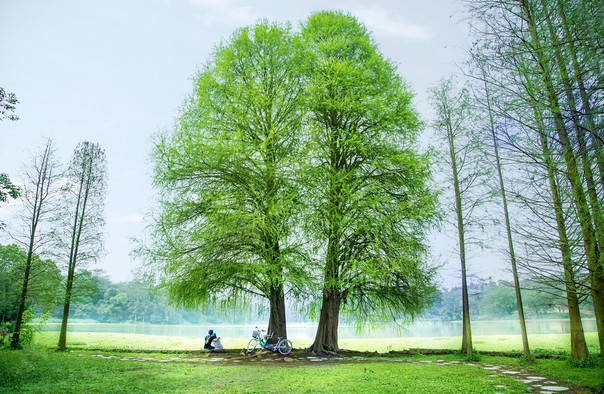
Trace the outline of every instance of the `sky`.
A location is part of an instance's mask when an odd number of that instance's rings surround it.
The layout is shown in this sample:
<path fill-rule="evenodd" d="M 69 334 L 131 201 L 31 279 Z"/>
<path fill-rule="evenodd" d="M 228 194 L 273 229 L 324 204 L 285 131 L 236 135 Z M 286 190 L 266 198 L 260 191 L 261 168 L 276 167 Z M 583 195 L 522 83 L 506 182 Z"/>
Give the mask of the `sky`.
<path fill-rule="evenodd" d="M 395 62 L 399 72 L 416 94 L 414 104 L 425 122 L 433 116 L 427 98 L 427 90 L 449 74 L 458 73 L 469 41 L 466 31 L 462 3 L 457 0 L 331 1 L 241 0 L 0 0 L 0 86 L 16 95 L 19 101 L 16 113 L 20 118 L 17 122 L 0 121 L 0 171 L 8 174 L 15 183 L 21 182 L 24 166 L 48 139 L 52 138 L 59 159 L 66 164 L 78 142 L 86 140 L 99 143 L 105 148 L 108 165 L 108 181 L 106 203 L 106 255 L 91 268 L 103 269 L 113 282 L 133 279 L 132 270 L 141 264 L 129 255 L 133 247 L 132 239 L 141 239 L 146 224 L 144 216 L 154 208 L 150 156 L 153 134 L 172 128 L 179 108 L 192 89 L 192 75 L 209 59 L 216 44 L 229 38 L 236 28 L 252 24 L 260 18 L 282 22 L 289 21 L 296 30 L 313 12 L 326 9 L 350 12 L 368 27 L 383 54 Z M 448 288 L 459 284 L 459 263 L 452 251 L 452 244 L 439 235 L 432 235 L 433 253 L 444 266 L 440 274 L 441 283 Z M 473 272 L 481 276 L 500 275 L 501 265 L 494 256 L 479 257 Z M 9 224 L 19 203 L 14 201 L 0 206 L 0 219 Z M 0 242 L 7 243 L 0 234 Z"/>

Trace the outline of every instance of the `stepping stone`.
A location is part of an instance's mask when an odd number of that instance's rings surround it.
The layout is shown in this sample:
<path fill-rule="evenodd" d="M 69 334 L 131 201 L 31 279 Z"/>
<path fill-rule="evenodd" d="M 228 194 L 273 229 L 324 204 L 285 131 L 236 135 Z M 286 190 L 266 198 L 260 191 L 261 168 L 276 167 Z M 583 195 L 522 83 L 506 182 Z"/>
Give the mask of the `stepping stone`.
<path fill-rule="evenodd" d="M 519 374 L 519 372 L 515 371 L 500 371 L 504 374 L 515 375 Z"/>
<path fill-rule="evenodd" d="M 161 363 L 166 363 L 170 362 L 170 360 L 157 360 Z"/>
<path fill-rule="evenodd" d="M 420 363 L 432 363 L 432 361 L 426 360 L 421 360 Z"/>
<path fill-rule="evenodd" d="M 458 361 L 450 361 L 449 364 L 459 364 L 462 362 Z"/>
<path fill-rule="evenodd" d="M 493 374 L 491 375 L 487 375 L 488 377 L 493 378 L 497 377 L 499 375 Z"/>
<path fill-rule="evenodd" d="M 569 389 L 569 388 L 562 386 L 542 386 L 541 389 L 544 390 L 552 392 L 559 392 L 568 391 Z"/>
<path fill-rule="evenodd" d="M 208 361 L 215 362 L 220 361 L 224 361 L 224 358 L 213 358 Z"/>
<path fill-rule="evenodd" d="M 446 361 L 443 360 L 436 360 L 436 363 L 442 363 Z"/>
<path fill-rule="evenodd" d="M 478 366 L 475 364 L 469 363 L 465 365 L 472 366 Z"/>
<path fill-rule="evenodd" d="M 496 385 L 493 387 L 498 388 L 505 388 L 508 386 L 502 385 Z"/>
<path fill-rule="evenodd" d="M 558 383 L 555 381 L 544 381 L 543 383 L 546 384 L 555 385 Z"/>
<path fill-rule="evenodd" d="M 534 382 L 533 380 L 519 380 L 521 383 L 530 384 Z"/>
<path fill-rule="evenodd" d="M 482 367 L 486 370 L 497 370 L 501 367 L 495 366 L 493 367 Z"/>
<path fill-rule="evenodd" d="M 531 380 L 538 381 L 547 379 L 545 377 L 535 376 L 529 376 L 526 378 Z"/>

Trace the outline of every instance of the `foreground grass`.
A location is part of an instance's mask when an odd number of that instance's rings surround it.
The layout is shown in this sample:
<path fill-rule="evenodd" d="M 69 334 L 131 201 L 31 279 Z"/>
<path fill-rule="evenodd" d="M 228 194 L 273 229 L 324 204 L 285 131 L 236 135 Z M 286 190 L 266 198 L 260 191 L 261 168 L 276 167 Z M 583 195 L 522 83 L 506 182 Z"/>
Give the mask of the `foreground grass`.
<path fill-rule="evenodd" d="M 36 338 L 36 343 L 30 348 L 23 351 L 0 350 L 0 391 L 17 392 L 161 392 L 165 391 L 188 392 L 222 391 L 237 392 L 295 391 L 328 392 L 487 392 L 502 391 L 494 385 L 505 385 L 510 392 L 525 392 L 527 387 L 503 375 L 491 379 L 483 368 L 464 365 L 407 364 L 381 358 L 382 363 L 371 363 L 303 366 L 290 363 L 288 367 L 263 364 L 222 366 L 206 363 L 148 363 L 91 357 L 94 348 L 106 354 L 124 355 L 130 350 L 165 350 L 165 354 L 152 353 L 148 355 L 159 360 L 178 356 L 178 352 L 199 350 L 202 342 L 200 338 L 171 337 L 134 334 L 70 333 L 67 341 L 73 352 L 54 352 L 59 334 L 55 332 L 42 332 Z M 538 373 L 588 389 L 604 389 L 601 366 L 579 368 L 571 366 L 564 358 L 549 359 L 539 358 L 528 364 L 520 358 L 483 356 L 479 356 L 481 362 L 528 368 Z M 386 352 L 414 348 L 458 349 L 460 338 L 421 338 L 420 342 L 412 338 L 341 340 L 340 347 L 353 350 Z M 565 335 L 543 335 L 530 338 L 532 349 L 541 348 L 540 354 L 568 354 L 570 347 Z M 476 346 L 479 350 L 521 350 L 521 342 L 518 336 L 474 337 Z M 436 356 L 416 356 L 403 358 L 417 361 L 438 359 L 463 361 L 464 357 L 458 354 Z M 224 338 L 223 342 L 229 348 L 243 348 L 248 340 Z M 591 353 L 598 354 L 596 333 L 588 333 L 587 338 Z M 308 347 L 311 341 L 293 341 L 296 348 Z M 378 355 L 371 360 L 380 360 Z"/>
<path fill-rule="evenodd" d="M 46 348 L 35 347 L 21 351 L 0 350 L 0 381 L 4 392 L 59 392 L 63 393 L 92 392 L 270 392 L 391 392 L 413 393 L 424 392 L 455 393 L 463 392 L 492 393 L 500 390 L 494 385 L 506 385 L 508 392 L 526 392 L 526 386 L 504 375 L 488 379 L 489 373 L 481 368 L 462 365 L 439 366 L 434 364 L 386 363 L 370 363 L 291 367 L 262 365 L 246 366 L 222 366 L 202 364 L 148 363 L 91 357 L 91 353 L 84 351 L 58 353 Z"/>

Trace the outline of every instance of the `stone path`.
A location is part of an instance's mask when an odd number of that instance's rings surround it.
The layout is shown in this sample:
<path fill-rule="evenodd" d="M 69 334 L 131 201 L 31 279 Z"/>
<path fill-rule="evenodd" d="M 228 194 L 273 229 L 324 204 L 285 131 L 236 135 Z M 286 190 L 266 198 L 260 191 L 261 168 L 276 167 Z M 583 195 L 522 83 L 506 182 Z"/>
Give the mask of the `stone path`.
<path fill-rule="evenodd" d="M 178 362 L 183 363 L 200 362 L 204 361 L 209 362 L 224 362 L 235 363 L 260 361 L 265 362 L 280 362 L 291 363 L 295 361 L 301 361 L 307 363 L 331 363 L 379 361 L 386 361 L 384 360 L 374 360 L 370 357 L 331 357 L 309 356 L 301 357 L 295 360 L 291 357 L 278 356 L 271 352 L 258 352 L 254 355 L 249 355 L 242 353 L 245 357 L 244 359 L 234 359 L 222 357 L 214 357 L 210 354 L 205 357 L 191 357 L 183 358 L 175 357 L 168 359 L 158 359 L 143 357 L 123 357 L 111 355 L 93 354 L 92 357 L 96 357 L 108 359 L 117 359 L 127 361 L 170 363 Z M 534 372 L 522 368 L 514 369 L 508 366 L 504 366 L 482 363 L 469 363 L 458 361 L 452 361 L 438 360 L 434 361 L 426 360 L 421 361 L 392 359 L 387 362 L 420 363 L 429 363 L 437 365 L 464 365 L 483 368 L 483 369 L 492 373 L 487 376 L 494 379 L 499 374 L 504 374 L 528 386 L 532 392 L 547 394 L 562 392 L 569 393 L 574 393 L 585 392 L 582 390 L 572 389 L 556 381 L 550 380 L 546 377 L 536 375 Z M 497 389 L 505 390 L 507 386 L 499 384 L 493 386 Z"/>

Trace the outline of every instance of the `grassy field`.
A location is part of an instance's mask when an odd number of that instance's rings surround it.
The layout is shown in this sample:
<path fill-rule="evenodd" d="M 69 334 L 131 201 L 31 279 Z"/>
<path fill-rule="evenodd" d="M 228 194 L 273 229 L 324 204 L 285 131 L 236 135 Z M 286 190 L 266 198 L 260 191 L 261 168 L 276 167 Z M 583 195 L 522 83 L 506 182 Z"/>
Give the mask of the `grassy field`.
<path fill-rule="evenodd" d="M 164 360 L 177 357 L 186 360 L 186 352 L 198 350 L 201 344 L 199 338 L 170 337 L 130 334 L 72 333 L 67 338 L 72 351 L 54 352 L 58 336 L 57 332 L 44 332 L 39 334 L 34 345 L 21 351 L 0 350 L 0 392 L 43 392 L 47 393 L 94 392 L 282 392 L 346 392 L 469 393 L 527 392 L 527 386 L 506 375 L 493 373 L 473 364 L 437 365 L 435 360 L 466 361 L 458 354 L 388 358 L 373 354 L 351 363 L 313 365 L 290 363 L 272 364 L 261 362 L 255 365 L 216 364 L 197 358 L 195 362 L 148 362 L 92 357 L 96 352 L 107 355 L 149 357 Z M 538 359 L 529 364 L 518 358 L 482 356 L 479 361 L 518 369 L 527 368 L 536 373 L 583 388 L 603 388 L 601 366 L 573 367 L 565 359 Z M 341 347 L 353 350 L 388 351 L 409 348 L 458 348 L 460 338 L 422 338 L 420 343 L 398 338 L 357 341 L 341 341 Z M 474 338 L 478 348 L 484 350 L 503 350 L 520 349 L 520 341 L 514 336 Z M 565 335 L 548 335 L 532 338 L 532 346 L 560 353 L 569 352 L 564 340 Z M 226 347 L 243 348 L 245 340 L 224 340 Z M 589 334 L 588 339 L 593 353 L 596 349 L 597 337 Z M 132 353 L 132 349 L 148 349 L 149 353 Z M 310 344 L 298 341 L 294 345 L 299 348 Z M 170 351 L 160 354 L 150 352 L 161 349 Z"/>
<path fill-rule="evenodd" d="M 130 334 L 73 332 L 68 334 L 68 345 L 72 347 L 94 349 L 105 349 L 109 348 L 122 349 L 174 350 L 184 350 L 188 351 L 201 349 L 204 341 L 200 338 Z M 461 345 L 461 337 L 444 337 L 442 338 L 383 338 L 361 339 L 343 339 L 339 341 L 340 348 L 345 349 L 383 353 L 391 351 L 399 351 L 414 348 L 437 349 L 458 349 Z M 473 336 L 474 347 L 479 351 L 522 351 L 522 343 L 520 335 L 500 335 L 498 336 Z M 529 335 L 529 342 L 531 349 L 555 353 L 569 354 L 570 350 L 569 335 L 565 334 Z M 58 341 L 58 332 L 40 332 L 36 338 L 36 343 L 44 346 L 55 347 Z M 222 338 L 223 345 L 227 348 L 244 348 L 250 339 L 242 339 Z M 599 350 L 597 333 L 585 333 L 590 352 L 596 354 Z M 305 348 L 311 346 L 311 340 L 293 340 L 294 348 Z"/>

